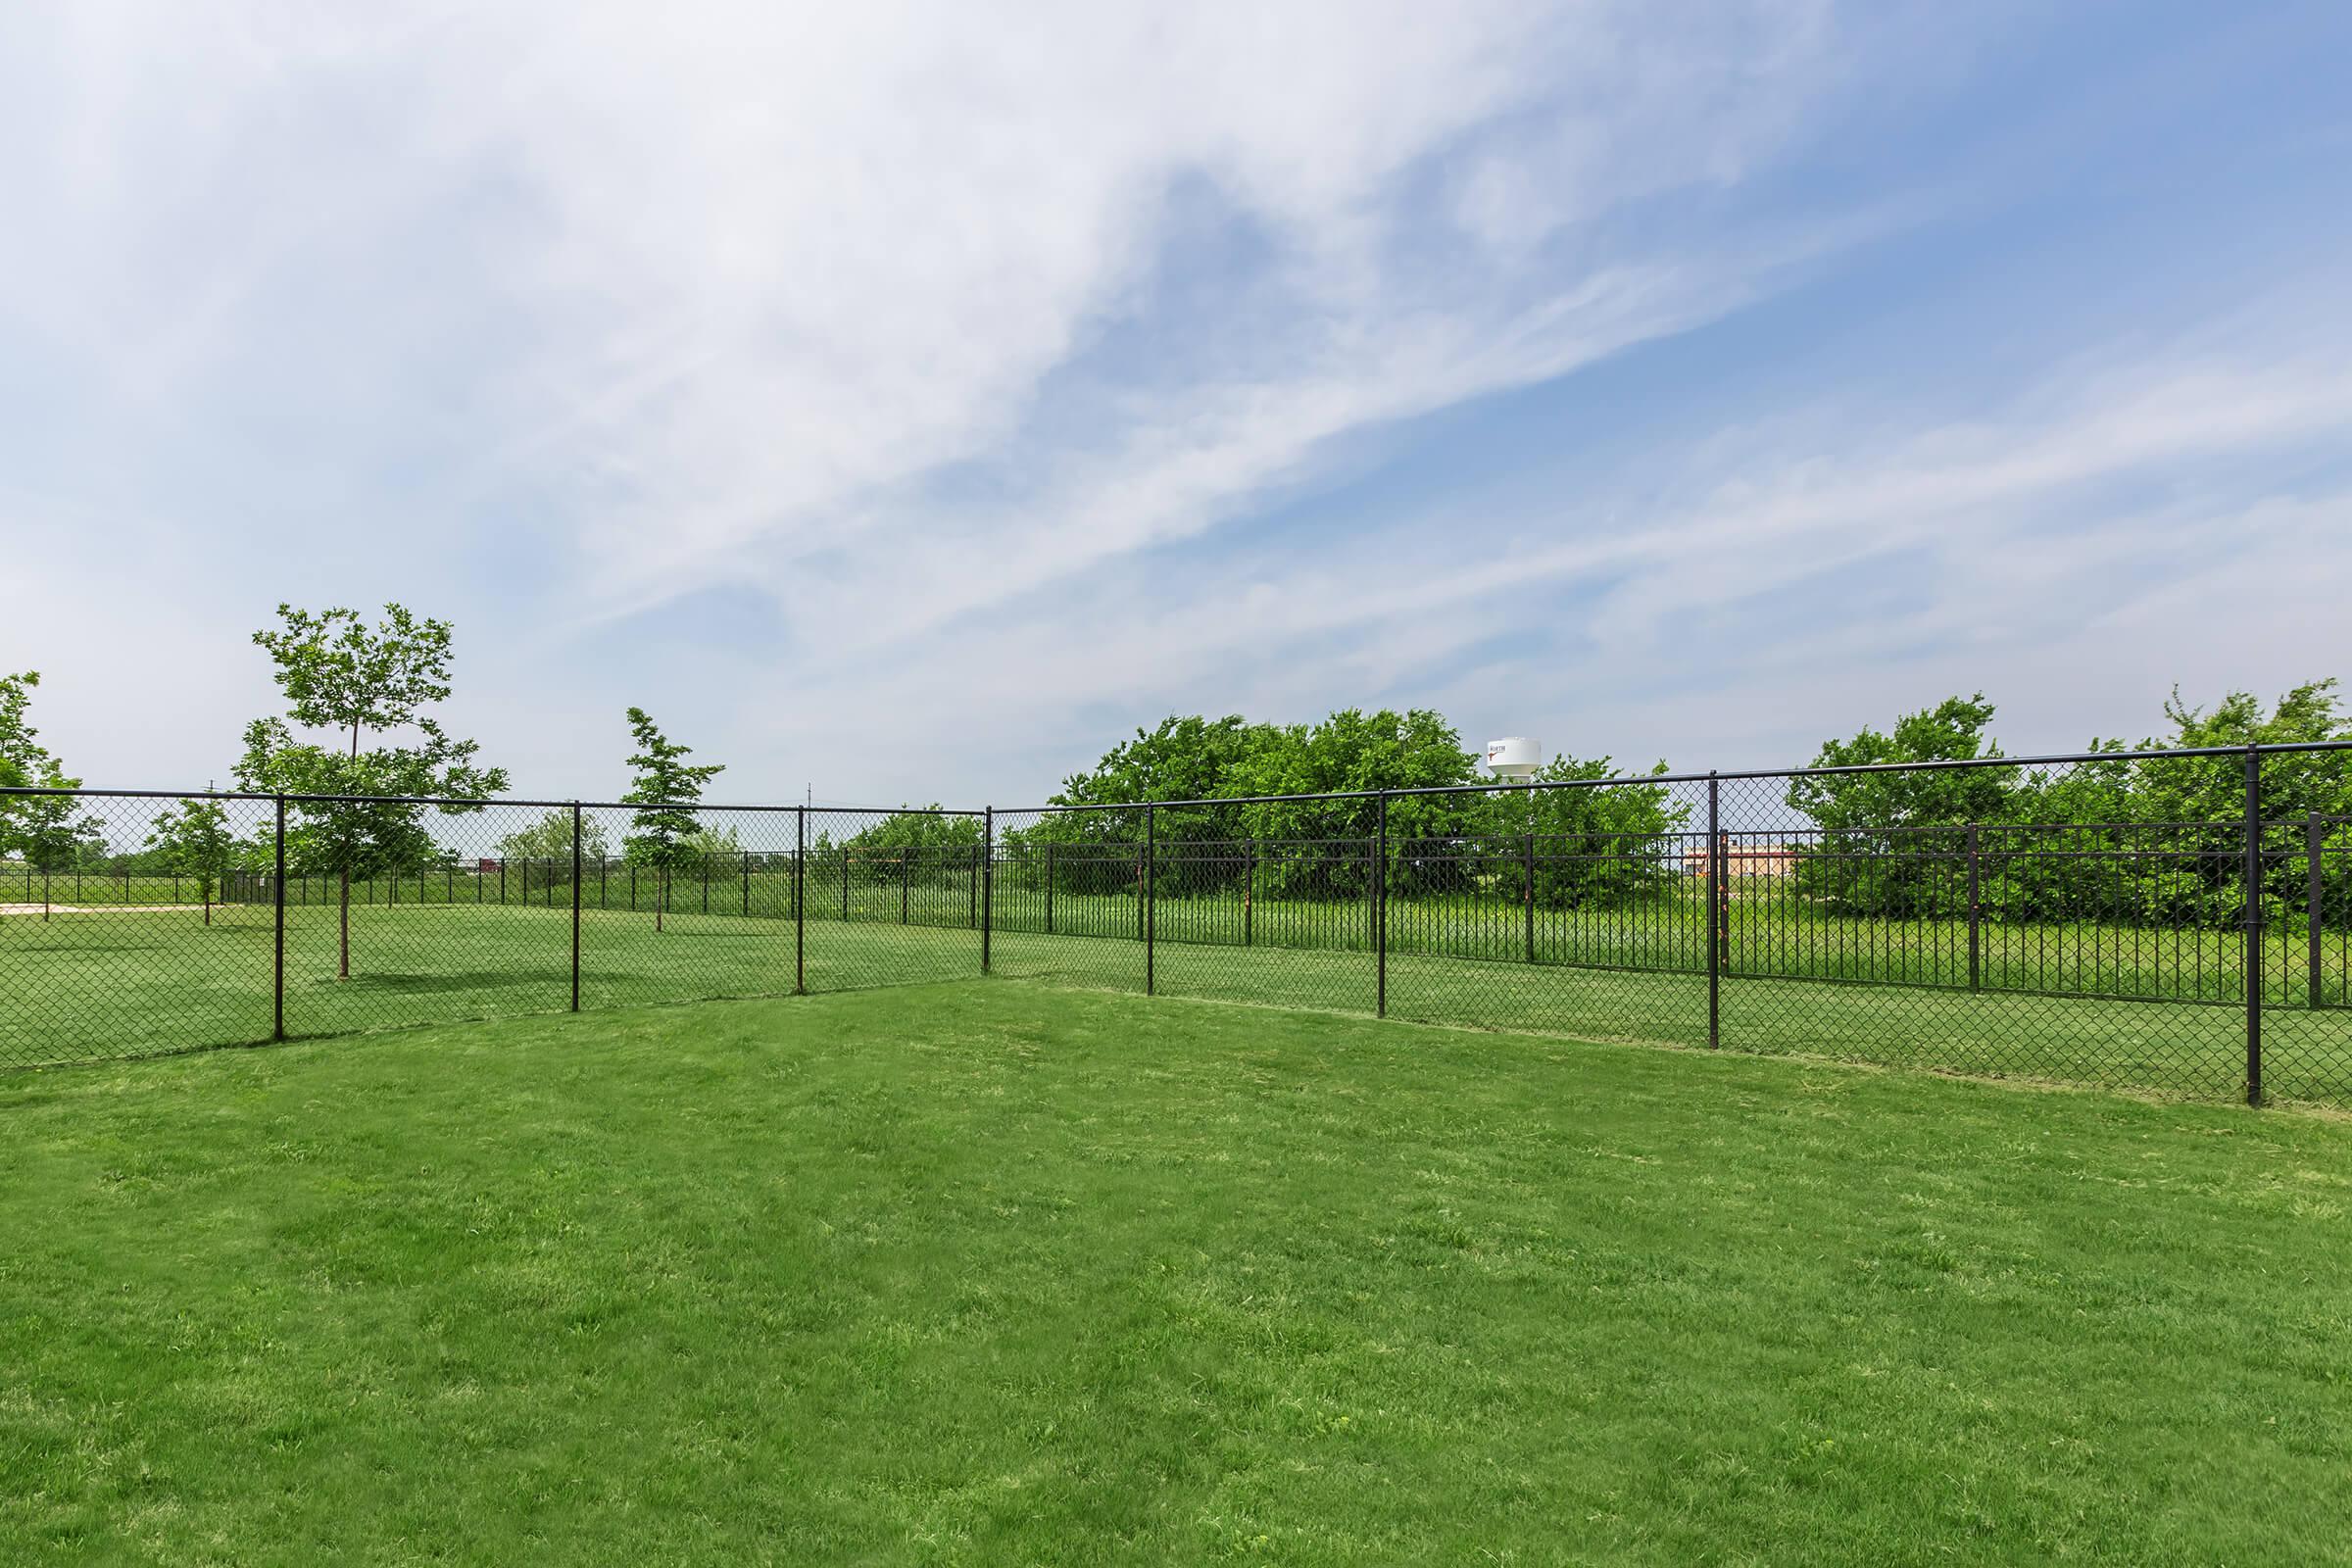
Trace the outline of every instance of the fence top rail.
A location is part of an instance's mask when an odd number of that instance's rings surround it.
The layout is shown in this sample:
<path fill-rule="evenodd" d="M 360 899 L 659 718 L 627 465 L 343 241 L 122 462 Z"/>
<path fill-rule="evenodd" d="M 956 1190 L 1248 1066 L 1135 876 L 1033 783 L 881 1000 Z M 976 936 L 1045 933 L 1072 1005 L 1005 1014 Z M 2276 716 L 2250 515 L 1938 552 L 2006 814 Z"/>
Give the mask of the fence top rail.
<path fill-rule="evenodd" d="M 1827 828 L 1816 825 L 1765 828 L 1721 828 L 1722 835 L 1735 839 L 1886 839 L 1905 836 L 1955 835 L 1974 829 L 1983 834 L 2075 834 L 2088 832 L 2136 832 L 2156 830 L 2200 830 L 2242 834 L 2246 822 L 2241 815 L 2191 820 L 2154 819 L 2137 820 L 2014 821 L 1976 819 Z M 2309 817 L 2263 818 L 2264 828 L 2304 829 Z M 2352 818 L 2317 815 L 2321 824 L 2350 822 Z"/>
<path fill-rule="evenodd" d="M 806 807 L 798 805 L 691 802 L 628 802 L 490 797 L 485 798 L 379 796 L 204 790 L 117 789 L 84 787 L 0 786 L 0 797 L 67 797 L 99 799 L 202 800 L 272 802 L 282 799 L 289 805 L 403 805 L 472 810 L 498 807 L 640 811 L 808 813 L 812 816 L 845 815 L 980 818 L 985 809 L 930 808 L 884 808 Z"/>
<path fill-rule="evenodd" d="M 811 815 L 920 816 L 972 818 L 987 815 L 1044 815 L 1162 808 L 1213 808 L 1353 801 L 1404 800 L 1450 795 L 1533 796 L 1536 792 L 1965 770 L 2227 759 L 2246 759 L 2352 752 L 2352 739 L 2308 742 L 2126 751 L 2102 751 L 1856 764 L 1828 767 L 1665 772 L 1591 779 L 1471 783 L 1399 789 L 997 808 L 822 808 L 800 805 L 588 801 L 515 798 L 399 797 L 203 790 L 112 789 L 46 786 L 0 786 L 0 798 L 57 796 L 113 799 L 283 801 L 289 805 L 405 805 L 471 811 L 493 807 L 717 812 L 806 812 Z"/>

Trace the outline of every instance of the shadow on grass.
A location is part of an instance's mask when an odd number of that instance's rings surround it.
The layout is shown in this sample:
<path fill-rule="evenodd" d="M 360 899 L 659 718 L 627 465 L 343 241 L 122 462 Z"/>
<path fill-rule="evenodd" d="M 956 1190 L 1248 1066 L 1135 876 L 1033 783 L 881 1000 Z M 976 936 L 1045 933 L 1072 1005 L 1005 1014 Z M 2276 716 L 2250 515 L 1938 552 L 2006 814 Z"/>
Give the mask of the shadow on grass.
<path fill-rule="evenodd" d="M 355 972 L 346 982 L 330 978 L 307 979 L 302 982 L 304 989 L 331 994 L 430 994 L 506 989 L 520 986 L 568 987 L 570 971 L 567 961 L 539 968 L 435 972 L 430 974 Z"/>

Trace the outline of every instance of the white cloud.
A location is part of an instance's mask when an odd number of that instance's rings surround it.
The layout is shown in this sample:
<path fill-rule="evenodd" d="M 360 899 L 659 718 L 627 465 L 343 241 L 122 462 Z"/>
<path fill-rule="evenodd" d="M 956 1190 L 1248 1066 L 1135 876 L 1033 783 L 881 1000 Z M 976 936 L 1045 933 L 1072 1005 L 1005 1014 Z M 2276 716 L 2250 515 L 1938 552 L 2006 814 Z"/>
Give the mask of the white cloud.
<path fill-rule="evenodd" d="M 1403 421 L 1570 373 L 1630 346 L 1705 325 L 1923 213 L 1907 188 L 1751 204 L 1858 86 L 1891 99 L 1936 46 L 1903 16 L 1761 0 L 1675 14 L 1628 3 L 955 6 L 555 5 L 421 9 L 90 4 L 0 15 L 0 182 L 15 242 L 1 247 L 0 395 L 10 614 L 0 615 L 0 666 L 47 666 L 45 727 L 88 772 L 152 784 L 215 763 L 268 695 L 241 637 L 276 600 L 414 601 L 460 622 L 466 723 L 535 791 L 609 788 L 613 735 L 582 733 L 626 682 L 757 793 L 816 772 L 842 790 L 931 795 L 1051 774 L 1121 724 L 1183 705 L 1287 716 L 1396 692 L 1482 723 L 1497 690 L 1638 753 L 1694 616 L 1734 619 L 1848 567 L 1928 560 L 1948 587 L 1857 626 L 1782 627 L 1754 667 L 1846 679 L 1875 637 L 1950 638 L 1976 621 L 2037 628 L 2149 536 L 2200 551 L 2235 526 L 2320 528 L 2334 501 L 2201 475 L 2343 427 L 2341 361 L 2150 348 L 2102 374 L 2064 369 L 1989 416 L 1861 416 L 1825 388 L 1807 420 L 1676 431 L 1555 507 L 1412 509 L 1327 550 L 1291 549 L 1267 517 Z M 713 594 L 775 635 L 693 636 Z M 1756 718 L 1758 686 L 1726 679 L 1759 747 L 1800 733 Z M 923 738 L 899 759 L 861 749 L 878 717 Z M 1519 624 L 1540 657 L 1488 645 Z M 2157 637 L 2118 608 L 2116 639 Z M 2155 572 L 2133 604 L 2182 590 Z"/>
<path fill-rule="evenodd" d="M 1308 717 L 1335 699 L 1436 705 L 1466 724 L 1537 729 L 1558 745 L 1704 766 L 1798 761 L 1823 738 L 1826 711 L 1878 716 L 1981 684 L 2004 701 L 2025 744 L 2067 750 L 2088 741 L 2072 668 L 2132 698 L 2106 705 L 2097 728 L 2144 733 L 2173 680 L 2264 683 L 2264 670 L 2329 673 L 2352 649 L 2339 607 L 2352 600 L 2352 484 L 2340 475 L 2307 495 L 2268 483 L 2352 425 L 2352 377 L 2331 355 L 2230 367 L 2154 349 L 2021 392 L 1996 417 L 1909 429 L 1846 424 L 1837 452 L 1807 450 L 1779 428 L 1641 455 L 1647 470 L 1715 469 L 1694 503 L 1626 496 L 1565 501 L 1549 515 L 1482 519 L 1485 545 L 1462 552 L 1460 518 L 1416 512 L 1302 563 L 1221 557 L 1093 580 L 1041 614 L 964 625 L 943 644 L 837 683 L 869 650 L 814 664 L 805 699 L 781 726 L 821 732 L 866 707 L 910 731 L 972 743 L 1062 727 L 1072 761 L 1108 739 L 1072 717 L 1105 708 L 1143 718 L 1174 708 Z M 1717 755 L 1693 758 L 1678 736 L 1718 734 Z"/>

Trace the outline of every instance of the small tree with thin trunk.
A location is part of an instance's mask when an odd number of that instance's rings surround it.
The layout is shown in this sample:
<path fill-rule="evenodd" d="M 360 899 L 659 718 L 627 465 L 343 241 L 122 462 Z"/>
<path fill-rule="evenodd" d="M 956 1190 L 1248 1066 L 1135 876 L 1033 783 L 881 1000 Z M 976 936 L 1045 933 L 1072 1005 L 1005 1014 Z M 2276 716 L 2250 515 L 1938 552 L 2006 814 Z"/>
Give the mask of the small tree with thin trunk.
<path fill-rule="evenodd" d="M 572 871 L 574 811 L 566 807 L 547 810 L 539 819 L 501 838 L 497 847 L 500 858 L 508 861 L 537 861 L 545 863 L 551 884 L 567 882 Z M 610 852 L 603 824 L 594 816 L 581 817 L 578 854 L 582 861 L 602 859 Z"/>
<path fill-rule="evenodd" d="M 146 844 L 163 851 L 163 865 L 172 871 L 192 877 L 198 884 L 204 907 L 204 924 L 211 926 L 215 888 L 233 866 L 244 847 L 228 829 L 226 813 L 220 801 L 193 797 L 158 815 Z"/>
<path fill-rule="evenodd" d="M 47 874 L 74 866 L 86 846 L 95 841 L 101 827 L 96 816 L 81 813 L 77 798 L 68 795 L 0 797 L 0 855 L 16 854 L 43 874 L 43 919 L 49 918 Z M 37 741 L 37 731 L 24 719 L 30 691 L 40 683 L 37 670 L 0 676 L 0 787 L 71 790 L 78 787 L 81 780 L 65 775 L 57 759 Z"/>
<path fill-rule="evenodd" d="M 339 980 L 350 975 L 350 883 L 355 878 L 421 866 L 438 853 L 414 797 L 453 798 L 461 803 L 438 808 L 449 816 L 481 809 L 468 802 L 506 789 L 506 770 L 475 763 L 477 745 L 448 736 L 423 710 L 450 695 L 451 626 L 388 603 L 383 621 L 369 627 L 356 612 L 340 608 L 318 613 L 279 605 L 279 626 L 253 634 L 274 662 L 276 682 L 290 704 L 287 717 L 259 719 L 248 728 L 237 779 L 248 791 L 351 798 L 290 802 L 298 819 L 288 832 L 289 857 L 297 865 L 336 875 L 339 889 Z M 414 730 L 415 744 L 363 746 L 368 737 Z M 327 746 L 297 738 L 293 726 L 330 731 L 336 739 Z"/>
<path fill-rule="evenodd" d="M 695 840 L 699 825 L 693 807 L 708 780 L 724 770 L 723 764 L 690 764 L 684 761 L 692 748 L 669 741 L 642 709 L 631 707 L 626 715 L 638 750 L 626 760 L 635 774 L 632 786 L 620 800 L 642 808 L 632 814 L 630 834 L 623 839 L 624 855 L 631 860 L 658 870 L 657 932 L 662 930 L 672 872 L 677 865 L 692 863 L 702 853 Z"/>

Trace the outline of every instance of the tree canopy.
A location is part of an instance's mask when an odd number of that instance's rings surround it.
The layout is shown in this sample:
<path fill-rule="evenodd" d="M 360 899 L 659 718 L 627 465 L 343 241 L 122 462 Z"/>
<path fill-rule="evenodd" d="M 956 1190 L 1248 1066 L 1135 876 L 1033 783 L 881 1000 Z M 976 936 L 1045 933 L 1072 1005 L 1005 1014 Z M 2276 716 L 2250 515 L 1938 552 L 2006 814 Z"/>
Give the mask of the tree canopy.
<path fill-rule="evenodd" d="M 336 875 L 343 890 L 339 977 L 349 976 L 348 884 L 352 878 L 420 868 L 440 856 L 416 797 L 448 799 L 439 811 L 452 816 L 481 808 L 468 804 L 506 789 L 506 770 L 478 763 L 476 743 L 449 736 L 426 709 L 450 696 L 451 627 L 447 621 L 418 617 L 398 604 L 385 605 L 383 620 L 371 626 L 356 612 L 338 607 L 318 613 L 280 604 L 277 627 L 256 631 L 252 640 L 270 656 L 288 712 L 249 724 L 236 778 L 247 791 L 351 798 L 295 801 L 287 844 L 289 868 Z M 406 730 L 414 735 L 404 743 L 363 744 L 369 738 Z M 328 732 L 331 744 L 302 737 L 303 730 Z"/>
<path fill-rule="evenodd" d="M 218 884 L 249 852 L 230 829 L 225 808 L 218 800 L 191 797 L 158 814 L 145 842 L 159 853 L 162 870 L 194 878 L 205 906 L 206 925 L 211 925 L 211 906 Z"/>
<path fill-rule="evenodd" d="M 1366 890 L 1371 869 L 1361 845 L 1375 830 L 1378 808 L 1371 799 L 1312 800 L 1296 797 L 1490 785 L 1453 725 L 1436 710 L 1348 710 L 1306 724 L 1252 723 L 1240 716 L 1174 715 L 1109 750 L 1091 770 L 1069 776 L 1053 804 L 1092 808 L 1048 816 L 1005 835 L 1009 857 L 1032 875 L 1042 874 L 1046 844 L 1072 847 L 1053 859 L 1055 884 L 1081 891 L 1133 889 L 1142 867 L 1127 848 L 1145 837 L 1143 803 L 1161 802 L 1152 812 L 1152 836 L 1166 849 L 1157 863 L 1160 883 L 1193 892 L 1244 879 L 1262 892 L 1351 898 Z M 1552 792 L 1479 790 L 1458 794 L 1394 796 L 1389 803 L 1390 875 L 1401 887 L 1467 875 L 1524 890 L 1526 834 L 1543 835 L 1547 859 L 1536 876 L 1538 900 L 1558 905 L 1616 896 L 1667 873 L 1668 855 L 1660 840 L 1681 820 L 1662 787 Z M 1611 761 L 1560 756 L 1547 765 L 1546 778 L 1619 778 Z M 1613 865 L 1567 859 L 1603 842 L 1623 853 Z"/>
<path fill-rule="evenodd" d="M 1971 827 L 1977 828 L 1980 880 L 1990 874 L 1999 906 L 2013 917 L 2212 923 L 2242 913 L 2245 771 L 2240 756 L 2132 758 L 2129 753 L 2352 739 L 2352 717 L 2340 711 L 2334 679 L 2296 685 L 2268 708 L 2254 694 L 2233 690 L 2210 706 L 2191 706 L 2176 690 L 2163 709 L 2169 731 L 2132 742 L 2094 738 L 2085 749 L 2105 756 L 2058 767 L 1998 767 L 1798 777 L 1788 783 L 1786 801 L 1810 826 L 1799 842 L 1798 888 L 1831 906 L 1861 914 L 1950 917 L 1966 910 L 1965 859 Z M 1902 716 L 1886 735 L 1865 727 L 1852 738 L 1824 744 L 1815 766 L 2001 757 L 1987 732 L 1995 710 L 1980 694 Z M 2352 815 L 2352 754 L 2326 752 L 2267 757 L 2260 770 L 2262 816 L 2269 824 Z M 2300 858 L 2277 853 L 2264 861 L 2265 893 L 2292 910 Z"/>
<path fill-rule="evenodd" d="M 669 868 L 691 862 L 702 853 L 693 842 L 702 825 L 693 808 L 708 781 L 724 771 L 724 764 L 693 764 L 686 761 L 693 748 L 669 740 L 643 709 L 631 706 L 625 712 L 637 750 L 625 760 L 634 772 L 631 786 L 619 799 L 641 808 L 631 814 L 631 831 L 623 840 L 624 855 L 633 861 Z"/>
<path fill-rule="evenodd" d="M 657 930 L 662 929 L 672 875 L 676 870 L 700 862 L 704 853 L 696 841 L 704 827 L 693 808 L 709 780 L 724 770 L 724 764 L 694 764 L 686 761 L 693 748 L 669 740 L 642 708 L 630 707 L 625 712 L 637 750 L 626 760 L 633 772 L 633 783 L 620 799 L 641 808 L 632 813 L 629 832 L 623 839 L 623 854 L 629 860 L 656 868 L 661 874 L 661 895 L 656 905 Z"/>
<path fill-rule="evenodd" d="M 19 858 L 37 869 L 52 871 L 71 869 L 86 857 L 105 855 L 98 820 L 71 796 L 0 798 L 0 856 Z M 41 743 L 26 716 L 30 694 L 41 681 L 37 670 L 0 676 L 0 788 L 77 789 L 81 780 L 66 775 L 58 759 Z"/>
<path fill-rule="evenodd" d="M 554 863 L 557 873 L 567 878 L 573 848 L 573 810 L 568 808 L 551 808 L 536 820 L 500 838 L 497 848 L 501 858 L 519 860 L 546 860 Z M 580 854 L 585 858 L 597 858 L 609 854 L 607 834 L 601 821 L 593 815 L 583 815 L 579 826 Z"/>

